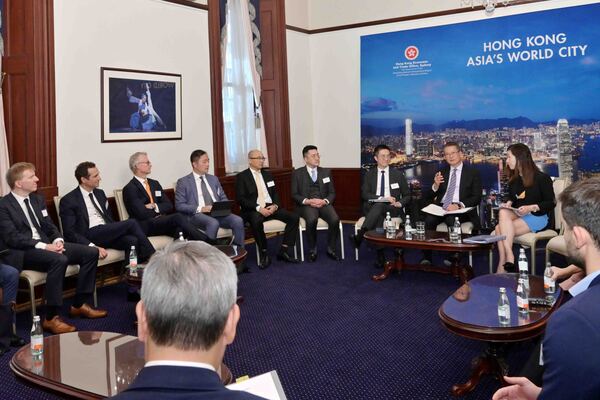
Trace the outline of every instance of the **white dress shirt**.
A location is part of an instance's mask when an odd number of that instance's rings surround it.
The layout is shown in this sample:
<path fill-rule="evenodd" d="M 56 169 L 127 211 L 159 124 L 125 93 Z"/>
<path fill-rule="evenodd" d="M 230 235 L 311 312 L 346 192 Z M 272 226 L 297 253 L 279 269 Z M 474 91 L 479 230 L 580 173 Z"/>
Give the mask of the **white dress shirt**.
<path fill-rule="evenodd" d="M 386 197 L 390 197 L 390 185 L 389 170 L 389 166 L 384 169 L 377 168 L 377 183 L 376 194 L 378 197 L 381 191 L 381 172 L 384 171 L 384 181 L 385 185 L 384 190 L 384 198 Z"/>
<path fill-rule="evenodd" d="M 205 182 L 208 191 L 210 195 L 213 202 L 217 201 L 211 187 L 208 182 L 206 178 L 206 174 L 202 175 L 197 174 L 193 171 L 194 180 L 196 184 L 197 195 L 198 199 L 198 206 L 196 212 L 200 213 L 202 208 L 206 205 L 204 201 L 204 197 L 202 193 L 201 186 L 201 178 L 203 178 Z"/>
<path fill-rule="evenodd" d="M 250 168 L 250 170 L 255 181 L 256 187 L 257 185 L 257 190 L 262 190 L 264 194 L 265 202 L 268 204 L 272 204 L 273 202 L 269 194 L 268 189 L 265 182 L 264 181 L 261 171 Z M 261 205 L 257 205 L 256 210 L 257 211 L 259 211 Z"/>
<path fill-rule="evenodd" d="M 142 178 L 134 175 L 134 178 L 139 181 L 142 186 L 145 190 L 145 184 L 146 186 L 147 179 Z M 150 199 L 154 201 L 154 210 L 157 214 L 160 213 L 159 207 L 154 198 Z M 155 194 L 154 197 L 156 197 Z M 149 183 L 148 184 L 149 186 Z"/>
<path fill-rule="evenodd" d="M 174 366 L 187 367 L 202 368 L 210 370 L 216 372 L 215 368 L 211 365 L 206 363 L 196 362 L 183 361 L 173 360 L 157 360 L 153 361 L 149 361 L 145 363 L 144 367 L 161 366 Z"/>
<path fill-rule="evenodd" d="M 93 194 L 93 192 L 87 192 L 84 188 L 80 186 L 80 190 L 82 194 L 86 207 L 88 215 L 89 223 L 89 229 L 99 225 L 103 225 L 106 223 L 103 218 L 96 209 L 92 203 L 89 195 L 92 194 L 95 202 L 97 206 L 101 209 L 100 203 L 99 203 L 97 198 Z"/>
<path fill-rule="evenodd" d="M 46 243 L 41 242 L 41 237 L 39 232 L 35 228 L 33 223 L 30 218 L 29 213 L 25 204 L 25 199 L 29 199 L 29 196 L 25 197 L 19 195 L 11 191 L 11 193 L 17 201 L 25 215 L 28 222 L 30 226 L 32 233 L 32 239 L 40 241 L 35 245 L 35 248 L 40 249 L 46 249 Z M 53 241 L 53 245 L 54 244 L 60 241 L 60 242 L 64 242 L 64 238 L 57 238 Z M 41 226 L 41 222 L 37 220 L 37 217 L 34 211 L 34 217 L 36 218 L 36 222 Z M 33 206 L 31 206 L 31 199 L 29 203 L 33 212 Z"/>

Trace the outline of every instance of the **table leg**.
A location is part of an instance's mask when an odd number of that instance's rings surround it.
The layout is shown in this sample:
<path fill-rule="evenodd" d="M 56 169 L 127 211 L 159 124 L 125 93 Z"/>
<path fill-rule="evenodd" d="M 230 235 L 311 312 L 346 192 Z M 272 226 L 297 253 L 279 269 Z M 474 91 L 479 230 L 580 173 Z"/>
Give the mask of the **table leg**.
<path fill-rule="evenodd" d="M 384 266 L 384 270 L 381 274 L 373 275 L 371 280 L 378 281 L 385 280 L 389 276 L 392 271 L 397 270 L 399 273 L 403 269 L 404 263 L 403 252 L 399 253 L 394 251 L 395 257 L 394 261 L 387 261 Z"/>
<path fill-rule="evenodd" d="M 472 365 L 473 370 L 471 376 L 467 382 L 463 384 L 457 384 L 452 387 L 451 393 L 455 396 L 463 396 L 472 391 L 479 382 L 481 377 L 485 374 L 491 374 L 502 383 L 505 383 L 503 378 L 508 372 L 508 367 L 504 359 L 504 343 L 487 342 L 487 347 L 484 353 L 473 360 Z"/>

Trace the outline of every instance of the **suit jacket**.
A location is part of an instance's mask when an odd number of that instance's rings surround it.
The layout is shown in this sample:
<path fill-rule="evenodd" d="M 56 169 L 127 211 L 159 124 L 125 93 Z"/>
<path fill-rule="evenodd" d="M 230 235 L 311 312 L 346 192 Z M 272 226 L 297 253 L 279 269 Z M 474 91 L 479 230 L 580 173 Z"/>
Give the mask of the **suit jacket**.
<path fill-rule="evenodd" d="M 264 399 L 246 392 L 230 390 L 224 387 L 216 373 L 207 369 L 191 367 L 169 366 L 152 366 L 143 368 L 128 388 L 113 398 L 119 400 L 145 400 L 154 398 L 180 400 L 188 399 L 201 400 L 264 400 Z"/>
<path fill-rule="evenodd" d="M 550 318 L 547 326 L 543 345 L 544 371 L 542 391 L 538 399 L 542 400 L 553 399 L 600 399 L 600 348 L 600 276 L 597 276 L 586 290 L 563 305 Z"/>
<path fill-rule="evenodd" d="M 242 212 L 256 211 L 256 207 L 258 206 L 258 190 L 251 170 L 249 168 L 237 174 L 236 179 L 236 198 L 241 208 Z M 276 190 L 273 177 L 268 170 L 262 169 L 261 174 L 264 182 L 267 186 L 268 192 L 272 200 L 272 204 L 276 204 L 280 208 L 280 200 Z"/>
<path fill-rule="evenodd" d="M 309 188 L 312 183 L 312 178 L 309 174 L 305 166 L 295 170 L 292 175 L 292 179 L 291 183 L 292 189 L 292 198 L 298 206 L 303 206 L 302 201 L 309 196 Z M 330 170 L 325 168 L 317 167 L 317 180 L 323 199 L 326 199 L 331 205 L 335 199 L 335 190 Z"/>
<path fill-rule="evenodd" d="M 88 245 L 92 242 L 86 237 L 89 230 L 89 218 L 87 209 L 84 198 L 79 186 L 61 198 L 59 212 L 65 237 L 70 242 L 86 245 Z M 93 193 L 98 203 L 98 205 L 107 218 L 107 223 L 113 222 L 111 211 L 108 205 L 107 197 L 102 189 L 94 189 Z"/>
<path fill-rule="evenodd" d="M 193 172 L 177 180 L 175 195 L 175 207 L 177 211 L 187 215 L 194 215 L 199 204 L 198 193 Z M 212 191 L 216 201 L 226 201 L 228 199 L 217 177 L 213 175 L 207 174 L 205 176 L 206 180 Z"/>
<path fill-rule="evenodd" d="M 467 207 L 474 207 L 479 206 L 482 194 L 482 184 L 478 170 L 463 163 L 461 174 L 459 190 L 459 201 L 463 203 Z M 444 179 L 444 181 L 435 193 L 430 187 L 428 193 L 428 198 L 430 202 L 441 206 L 443 202 L 443 198 L 447 190 L 447 188 L 450 178 L 450 166 L 446 165 L 441 171 Z"/>
<path fill-rule="evenodd" d="M 158 207 L 159 213 L 151 209 L 146 208 L 145 205 L 152 203 L 144 186 L 134 176 L 123 189 L 123 200 L 128 213 L 131 217 L 139 221 L 151 219 L 159 215 L 170 214 L 173 210 L 173 205 L 164 192 L 162 187 L 158 181 L 153 179 L 147 178 L 154 202 Z"/>
<path fill-rule="evenodd" d="M 390 195 L 394 197 L 401 203 L 403 208 L 407 207 L 411 200 L 411 197 L 407 181 L 403 173 L 397 169 L 389 168 L 389 175 Z M 370 207 L 369 200 L 380 197 L 378 193 L 376 193 L 378 181 L 380 177 L 378 172 L 378 168 L 372 168 L 364 174 L 361 190 L 361 195 L 363 202 L 363 211 L 366 216 Z"/>
<path fill-rule="evenodd" d="M 4 243 L 8 248 L 18 250 L 28 250 L 33 249 L 40 240 L 33 239 L 31 228 L 25 214 L 21 208 L 16 198 L 11 193 L 0 200 L 0 235 Z M 45 200 L 42 196 L 32 193 L 29 197 L 32 209 L 39 222 L 41 230 L 40 234 L 42 237 L 46 236 L 47 241 L 44 243 L 50 243 L 59 238 L 62 238 L 59 231 L 52 221 L 48 214 L 46 207 Z M 12 265 L 17 268 L 22 268 L 22 265 Z"/>
<path fill-rule="evenodd" d="M 512 201 L 512 206 L 516 208 L 526 205 L 536 204 L 540 207 L 540 211 L 531 214 L 539 216 L 553 213 L 556 203 L 556 198 L 553 188 L 553 184 L 550 176 L 540 171 L 536 171 L 534 178 L 533 185 L 526 189 L 520 176 L 508 184 L 509 194 L 508 200 Z"/>

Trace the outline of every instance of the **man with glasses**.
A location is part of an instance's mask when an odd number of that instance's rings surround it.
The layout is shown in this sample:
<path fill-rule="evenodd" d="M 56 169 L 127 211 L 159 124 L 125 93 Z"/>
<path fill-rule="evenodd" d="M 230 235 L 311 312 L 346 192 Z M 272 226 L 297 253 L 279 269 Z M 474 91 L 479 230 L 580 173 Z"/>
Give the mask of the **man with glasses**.
<path fill-rule="evenodd" d="M 445 211 L 453 211 L 468 207 L 476 207 L 480 204 L 482 192 L 482 185 L 478 170 L 463 163 L 463 153 L 459 144 L 455 142 L 447 142 L 443 147 L 444 157 L 447 165 L 435 174 L 431 190 L 424 195 L 425 204 L 432 203 L 442 207 Z M 449 214 L 442 216 L 427 214 L 425 220 L 425 226 L 427 230 L 435 230 L 438 224 L 445 222 L 448 227 L 453 226 L 456 216 L 462 222 L 472 222 L 474 226 L 474 232 L 479 231 L 480 223 L 476 208 L 466 213 L 458 214 Z M 424 251 L 421 264 L 432 264 L 432 251 Z"/>
<path fill-rule="evenodd" d="M 388 211 L 392 217 L 399 217 L 405 220 L 405 213 L 404 208 L 407 207 L 411 200 L 409 189 L 405 176 L 400 170 L 390 168 L 391 152 L 388 146 L 382 144 L 375 147 L 373 154 L 374 158 L 377 163 L 377 167 L 371 169 L 365 173 L 362 184 L 361 195 L 363 202 L 363 211 L 365 215 L 365 219 L 361 228 L 357 234 L 351 237 L 354 244 L 358 249 L 365 233 L 382 225 Z M 381 268 L 385 264 L 384 249 L 380 248 L 377 252 L 377 259 L 376 266 Z"/>
<path fill-rule="evenodd" d="M 320 167 L 320 157 L 317 147 L 313 145 L 306 145 L 303 150 L 303 157 L 306 165 L 295 170 L 292 176 L 292 196 L 297 206 L 297 210 L 302 218 L 306 221 L 306 228 L 309 253 L 308 261 L 312 262 L 316 261 L 317 255 L 316 239 L 318 219 L 321 218 L 326 221 L 329 227 L 328 232 L 328 239 L 327 256 L 336 261 L 340 260 L 335 250 L 339 231 L 338 227 L 340 220 L 332 204 L 335 198 L 335 190 L 330 170 Z"/>
<path fill-rule="evenodd" d="M 174 208 L 172 203 L 166 195 L 160 183 L 156 180 L 147 177 L 152 171 L 152 165 L 146 152 L 136 152 L 129 157 L 129 167 L 134 175 L 130 182 L 123 189 L 123 200 L 129 216 L 137 220 L 147 236 L 165 235 L 177 238 L 180 232 L 187 238 L 193 240 L 204 240 L 208 238 L 192 224 L 188 220 L 185 216 L 179 213 L 172 213 Z"/>
<path fill-rule="evenodd" d="M 242 218 L 249 223 L 259 249 L 259 268 L 263 269 L 268 267 L 271 262 L 267 252 L 267 242 L 263 222 L 273 219 L 280 220 L 286 224 L 282 246 L 278 252 L 277 259 L 292 263 L 299 262 L 292 253 L 297 239 L 299 219 L 297 215 L 279 207 L 280 203 L 273 177 L 267 170 L 263 169 L 265 158 L 260 150 L 251 150 L 248 155 L 249 163 L 249 168 L 239 173 L 236 178 L 236 197 L 241 207 Z"/>
<path fill-rule="evenodd" d="M 212 204 L 218 201 L 227 201 L 228 199 L 217 177 L 208 173 L 210 165 L 210 160 L 207 153 L 202 150 L 194 150 L 189 157 L 193 171 L 176 182 L 175 205 L 177 211 L 187 216 L 192 224 L 197 228 L 202 230 L 211 241 L 215 241 L 217 236 L 219 227 L 232 229 L 234 237 L 233 244 L 244 247 L 245 234 L 243 222 L 239 216 L 232 213 L 228 215 L 214 217 L 210 215 Z"/>

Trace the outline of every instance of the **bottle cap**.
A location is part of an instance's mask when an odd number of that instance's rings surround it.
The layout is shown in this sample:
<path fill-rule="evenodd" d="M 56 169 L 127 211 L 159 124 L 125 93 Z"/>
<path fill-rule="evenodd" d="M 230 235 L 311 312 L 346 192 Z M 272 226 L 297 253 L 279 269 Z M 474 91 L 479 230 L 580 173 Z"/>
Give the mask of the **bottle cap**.
<path fill-rule="evenodd" d="M 500 293 L 505 293 L 506 291 L 505 287 L 500 287 L 499 290 Z"/>
<path fill-rule="evenodd" d="M 40 317 L 39 315 L 35 315 L 33 318 L 33 321 L 40 321 Z"/>

